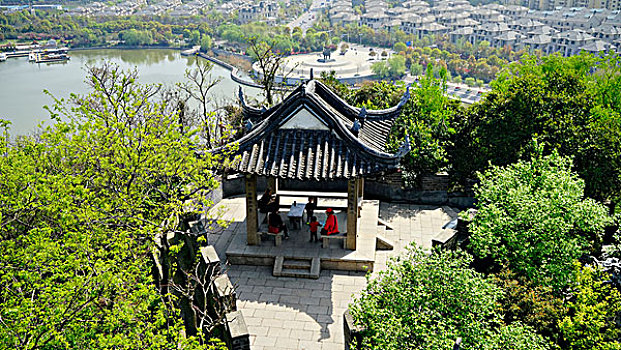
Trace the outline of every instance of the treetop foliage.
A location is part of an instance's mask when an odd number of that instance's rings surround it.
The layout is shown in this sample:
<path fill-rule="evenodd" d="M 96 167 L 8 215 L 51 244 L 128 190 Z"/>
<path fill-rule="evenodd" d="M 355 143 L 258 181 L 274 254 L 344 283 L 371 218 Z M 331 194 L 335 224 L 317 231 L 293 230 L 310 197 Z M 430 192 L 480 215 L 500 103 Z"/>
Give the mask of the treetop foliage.
<path fill-rule="evenodd" d="M 365 291 L 352 305 L 352 314 L 357 325 L 365 327 L 362 348 L 378 349 L 450 349 L 458 337 L 462 339 L 462 349 L 498 349 L 513 343 L 516 349 L 549 349 L 547 343 L 538 335 L 534 334 L 530 328 L 521 324 L 503 325 L 498 302 L 503 293 L 496 285 L 469 267 L 472 258 L 464 253 L 435 251 L 429 255 L 418 248 L 410 248 L 405 254 L 390 262 L 387 270 L 380 272 L 378 278 L 370 281 Z"/>
<path fill-rule="evenodd" d="M 572 170 L 572 161 L 567 157 L 561 157 L 556 151 L 548 156 L 542 156 L 543 148 L 535 143 L 536 154 L 528 161 L 521 161 L 504 167 L 494 166 L 479 175 L 480 183 L 475 186 L 478 211 L 470 225 L 471 239 L 471 247 L 476 255 L 482 258 L 490 257 L 497 265 L 507 266 L 516 273 L 524 276 L 535 283 L 560 288 L 566 285 L 572 272 L 573 261 L 585 254 L 595 252 L 600 246 L 604 226 L 611 222 L 607 208 L 593 200 L 584 198 L 584 182 Z"/>
<path fill-rule="evenodd" d="M 50 110 L 58 121 L 32 137 L 20 137 L 12 142 L 7 131 L 0 139 L 0 323 L 0 344 L 20 349 L 60 348 L 216 349 L 198 337 L 182 337 L 183 326 L 173 297 L 160 294 L 154 284 L 149 268 L 156 235 L 177 230 L 188 214 L 211 205 L 207 195 L 217 184 L 211 169 L 216 161 L 208 156 L 197 158 L 195 132 L 183 133 L 177 113 L 166 111 L 166 104 L 156 100 L 157 87 L 139 85 L 134 74 L 109 67 L 91 69 L 88 80 L 94 91 L 86 96 L 73 96 L 75 108 L 61 100 Z"/>
<path fill-rule="evenodd" d="M 527 159 L 532 151 L 531 141 L 534 136 L 546 144 L 548 153 L 555 148 L 562 155 L 573 157 L 575 171 L 586 180 L 586 194 L 596 199 L 617 201 L 621 193 L 621 168 L 619 164 L 621 152 L 621 102 L 619 91 L 621 87 L 621 74 L 616 55 L 600 57 L 583 54 L 566 58 L 556 55 L 539 58 L 534 56 L 524 56 L 521 61 L 506 68 L 492 84 L 493 88 L 482 101 L 468 109 L 463 117 L 456 120 L 455 127 L 458 131 L 455 137 L 454 146 L 449 152 L 455 175 L 461 179 L 472 177 L 475 172 L 485 169 L 489 163 L 496 165 L 506 165 L 521 159 Z"/>

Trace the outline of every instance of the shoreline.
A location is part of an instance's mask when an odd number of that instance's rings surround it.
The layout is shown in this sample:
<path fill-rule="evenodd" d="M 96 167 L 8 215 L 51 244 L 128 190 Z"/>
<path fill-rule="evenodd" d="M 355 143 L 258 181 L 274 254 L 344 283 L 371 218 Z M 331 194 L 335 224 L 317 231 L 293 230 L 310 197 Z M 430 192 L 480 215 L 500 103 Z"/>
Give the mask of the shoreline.
<path fill-rule="evenodd" d="M 233 81 L 241 85 L 253 88 L 263 89 L 263 86 L 253 81 L 246 80 L 239 76 L 238 77 L 239 68 L 218 59 L 203 52 L 199 52 L 195 54 L 186 57 L 200 57 L 230 71 L 230 76 Z M 175 47 L 155 46 L 156 47 L 148 46 L 126 46 L 104 47 L 97 46 L 99 47 L 88 47 L 70 48 L 70 51 L 106 50 L 149 50 L 153 49 L 158 50 L 169 50 L 182 51 L 186 48 Z"/>
<path fill-rule="evenodd" d="M 159 50 L 171 50 L 182 51 L 183 48 L 167 46 L 98 46 L 94 47 L 75 47 L 77 48 L 69 47 L 69 51 L 77 51 L 100 50 L 108 50 L 106 49 L 115 50 L 152 50 L 150 49 Z"/>

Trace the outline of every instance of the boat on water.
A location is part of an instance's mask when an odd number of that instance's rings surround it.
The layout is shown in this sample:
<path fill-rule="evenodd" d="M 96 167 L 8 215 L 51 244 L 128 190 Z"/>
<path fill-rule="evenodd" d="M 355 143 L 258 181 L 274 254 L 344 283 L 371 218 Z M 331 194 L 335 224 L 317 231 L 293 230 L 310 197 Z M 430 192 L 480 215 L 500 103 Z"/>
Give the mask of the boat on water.
<path fill-rule="evenodd" d="M 6 61 L 7 57 L 6 54 L 2 53 L 0 53 L 0 62 Z"/>
<path fill-rule="evenodd" d="M 64 53 L 40 53 L 36 55 L 35 63 L 43 63 L 60 62 L 64 62 L 69 60 L 70 59 L 68 55 Z"/>
<path fill-rule="evenodd" d="M 60 62 L 68 60 L 70 58 L 67 54 L 69 50 L 66 46 L 61 48 L 45 49 L 42 50 L 40 49 L 30 51 L 28 55 L 28 61 L 38 63 L 49 62 Z"/>

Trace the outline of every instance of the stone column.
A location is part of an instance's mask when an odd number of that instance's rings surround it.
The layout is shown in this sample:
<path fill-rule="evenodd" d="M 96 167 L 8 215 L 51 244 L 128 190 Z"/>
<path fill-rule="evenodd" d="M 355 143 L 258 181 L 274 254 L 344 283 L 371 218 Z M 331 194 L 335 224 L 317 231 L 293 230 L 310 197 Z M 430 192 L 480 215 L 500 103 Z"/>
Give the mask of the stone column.
<path fill-rule="evenodd" d="M 364 178 L 359 178 L 358 180 L 357 178 L 357 182 L 358 192 L 357 190 L 358 196 L 358 202 L 360 202 L 363 200 L 364 188 Z M 361 213 L 361 204 L 358 208 L 358 216 L 360 219 Z"/>
<path fill-rule="evenodd" d="M 356 179 L 349 179 L 348 182 L 348 193 L 347 216 L 347 229 L 346 248 L 352 250 L 356 249 L 358 214 L 358 193 L 359 181 Z"/>
<path fill-rule="evenodd" d="M 257 175 L 246 175 L 245 180 L 246 202 L 246 217 L 247 239 L 247 245 L 257 245 L 258 243 L 257 235 L 258 227 L 258 216 L 257 193 Z"/>

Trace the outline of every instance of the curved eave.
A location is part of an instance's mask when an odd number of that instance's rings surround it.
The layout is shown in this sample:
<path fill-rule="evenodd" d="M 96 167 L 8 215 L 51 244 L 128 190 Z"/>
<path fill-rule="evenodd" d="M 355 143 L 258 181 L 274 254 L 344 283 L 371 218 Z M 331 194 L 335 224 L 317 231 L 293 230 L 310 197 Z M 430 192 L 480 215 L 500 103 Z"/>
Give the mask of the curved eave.
<path fill-rule="evenodd" d="M 317 99 L 316 94 L 311 94 L 306 96 L 315 103 L 308 106 L 311 108 L 313 107 L 322 109 L 323 115 L 325 115 L 333 126 L 332 130 L 344 140 L 345 140 L 353 145 L 357 145 L 370 156 L 382 159 L 388 161 L 395 161 L 397 162 L 401 159 L 394 154 L 387 153 L 372 147 L 361 141 L 359 137 L 355 136 L 347 126 L 338 118 L 333 116 Z"/>
<path fill-rule="evenodd" d="M 316 80 L 310 80 L 305 84 L 301 84 L 295 89 L 279 104 L 265 110 L 250 106 L 246 102 L 240 86 L 239 98 L 245 116 L 252 119 L 261 120 L 273 113 L 288 101 L 300 93 L 307 95 L 317 95 L 324 103 L 328 103 L 343 115 L 352 121 L 356 119 L 360 114 L 363 109 L 351 105 L 329 89 L 326 85 Z M 409 99 L 410 95 L 408 90 L 397 105 L 386 109 L 376 110 L 371 109 L 366 111 L 366 116 L 367 120 L 383 120 L 397 117 L 405 104 Z"/>
<path fill-rule="evenodd" d="M 326 85 L 318 81 L 313 81 L 316 85 L 314 94 L 317 94 L 317 86 L 321 91 L 322 97 L 331 99 L 335 102 L 332 106 L 353 121 L 355 119 L 359 116 L 362 109 L 351 105 L 329 89 Z M 399 115 L 404 105 L 409 99 L 409 93 L 406 93 L 401 99 L 398 104 L 390 108 L 377 110 L 369 109 L 366 110 L 367 118 L 369 120 L 382 120 L 395 117 Z"/>
<path fill-rule="evenodd" d="M 389 164 L 398 164 L 401 157 L 397 154 L 391 154 L 375 148 L 363 142 L 359 137 L 355 136 L 339 117 L 334 116 L 332 111 L 328 110 L 319 97 L 315 94 L 307 94 L 300 90 L 296 89 L 287 99 L 289 103 L 277 105 L 276 109 L 270 112 L 268 116 L 257 125 L 247 134 L 238 140 L 234 141 L 239 147 L 239 150 L 243 150 L 256 143 L 265 136 L 281 126 L 287 120 L 277 120 L 278 116 L 285 114 L 291 115 L 304 106 L 312 111 L 317 115 L 322 115 L 330 130 L 351 146 L 362 151 L 367 156 L 372 157 Z M 231 147 L 229 145 L 225 145 L 208 151 L 216 154 L 222 153 Z"/>

